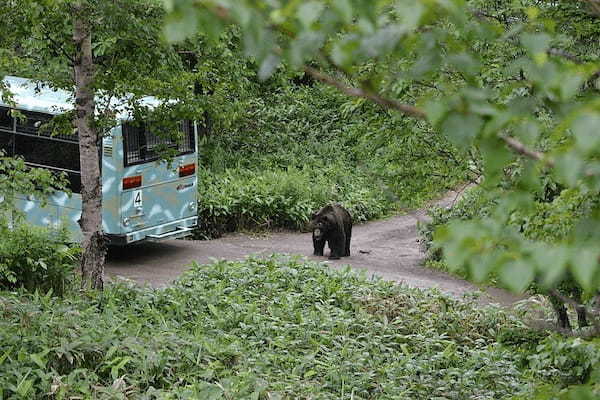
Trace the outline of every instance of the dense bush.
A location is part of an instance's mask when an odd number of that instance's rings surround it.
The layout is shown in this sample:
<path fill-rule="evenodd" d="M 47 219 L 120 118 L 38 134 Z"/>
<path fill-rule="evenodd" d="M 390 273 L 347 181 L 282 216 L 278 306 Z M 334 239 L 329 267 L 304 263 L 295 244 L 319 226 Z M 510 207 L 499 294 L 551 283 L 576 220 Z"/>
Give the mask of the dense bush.
<path fill-rule="evenodd" d="M 400 119 L 391 118 L 388 113 L 371 105 L 352 101 L 333 90 L 315 83 L 297 86 L 292 79 L 282 79 L 283 88 L 259 85 L 238 102 L 244 104 L 245 112 L 226 124 L 215 122 L 213 131 L 202 141 L 200 162 L 203 167 L 199 188 L 201 225 L 199 236 L 212 236 L 242 227 L 282 227 L 296 229 L 303 227 L 311 212 L 331 202 L 340 202 L 350 209 L 356 222 L 377 218 L 400 207 L 416 207 L 431 197 L 452 187 L 465 178 L 462 162 L 448 144 L 419 127 Z"/>
<path fill-rule="evenodd" d="M 474 186 L 465 190 L 451 207 L 447 208 L 439 207 L 433 207 L 428 211 L 429 221 L 419 225 L 420 241 L 428 252 L 428 259 L 432 261 L 440 261 L 442 257 L 439 249 L 433 248 L 433 234 L 437 228 L 453 220 L 467 220 L 479 216 L 485 216 L 496 201 L 485 196 L 485 192 L 479 186 Z"/>
<path fill-rule="evenodd" d="M 13 228 L 9 228 L 8 224 L 0 220 L 0 280 L 0 289 L 8 289 L 23 288 L 31 291 L 38 290 L 44 293 L 51 290 L 56 294 L 62 294 L 73 276 L 79 249 L 65 245 L 68 241 L 69 233 L 65 230 L 54 230 L 28 225 L 24 223 L 18 224 Z"/>
<path fill-rule="evenodd" d="M 89 297 L 69 297 L 57 300 L 46 296 L 5 293 L 0 294 L 0 398 L 10 399 L 51 397 L 56 399 L 76 397 L 104 399 L 125 398 L 166 399 L 200 398 L 205 399 L 344 398 L 365 399 L 388 398 L 411 399 L 495 399 L 519 396 L 526 399 L 537 386 L 552 386 L 556 395 L 564 384 L 585 382 L 593 371 L 591 359 L 577 355 L 573 357 L 545 342 L 543 334 L 533 333 L 515 318 L 497 309 L 480 309 L 432 291 L 421 291 L 378 280 L 368 280 L 349 271 L 335 271 L 318 264 L 280 257 L 194 266 L 174 287 L 158 290 L 117 285 Z M 587 351 L 576 342 L 570 347 L 578 354 Z M 537 357 L 532 338 L 544 348 Z"/>
<path fill-rule="evenodd" d="M 206 224 L 201 231 L 213 237 L 228 231 L 234 231 L 241 228 L 277 228 L 302 229 L 307 222 L 311 213 L 330 202 L 339 202 L 349 209 L 355 221 L 360 222 L 383 216 L 391 207 L 391 201 L 380 191 L 367 189 L 369 182 L 367 178 L 358 176 L 353 178 L 340 176 L 350 181 L 345 182 L 311 171 L 291 169 L 285 170 L 269 170 L 260 172 L 244 169 L 227 170 L 219 174 L 201 173 L 201 192 L 199 204 L 199 213 L 201 224 Z"/>

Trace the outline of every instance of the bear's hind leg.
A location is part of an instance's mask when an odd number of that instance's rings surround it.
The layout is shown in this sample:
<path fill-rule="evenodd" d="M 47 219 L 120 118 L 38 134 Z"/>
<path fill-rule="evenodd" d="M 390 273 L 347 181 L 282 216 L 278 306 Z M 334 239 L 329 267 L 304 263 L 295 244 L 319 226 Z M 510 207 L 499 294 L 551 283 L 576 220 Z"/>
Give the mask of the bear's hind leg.
<path fill-rule="evenodd" d="M 349 228 L 346 233 L 345 244 L 345 249 L 344 256 L 349 257 L 350 255 L 350 247 L 351 237 L 352 227 L 350 224 Z"/>
<path fill-rule="evenodd" d="M 345 237 L 340 235 L 336 235 L 329 238 L 329 247 L 331 251 L 330 254 L 329 259 L 333 260 L 341 258 L 345 253 Z"/>

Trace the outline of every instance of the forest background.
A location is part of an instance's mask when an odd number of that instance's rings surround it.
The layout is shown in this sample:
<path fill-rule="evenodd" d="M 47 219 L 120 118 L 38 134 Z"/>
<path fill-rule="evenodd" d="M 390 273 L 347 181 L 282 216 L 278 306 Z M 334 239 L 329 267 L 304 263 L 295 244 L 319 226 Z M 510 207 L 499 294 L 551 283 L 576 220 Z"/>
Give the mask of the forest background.
<path fill-rule="evenodd" d="M 166 15 L 161 2 L 85 2 L 103 18 L 94 28 L 95 86 L 112 94 L 132 93 L 185 98 L 185 113 L 203 116 L 201 215 L 206 224 L 197 235 L 210 238 L 238 228 L 301 228 L 311 212 L 327 201 L 342 201 L 360 222 L 417 205 L 449 188 L 478 180 L 480 187 L 455 211 L 437 213 L 433 225 L 444 225 L 431 237 L 437 265 L 478 281 L 498 282 L 514 290 L 554 290 L 566 281 L 575 284 L 577 294 L 562 292 L 566 300 L 588 305 L 592 318 L 596 318 L 593 301 L 598 284 L 597 224 L 598 20 L 596 2 L 475 1 L 379 2 L 375 6 L 363 1 L 260 2 L 166 1 Z M 2 265 L 6 288 L 38 287 L 32 276 L 63 297 L 5 292 L 2 349 L 3 393 L 16 399 L 43 393 L 57 397 L 68 395 L 179 398 L 198 396 L 267 398 L 306 395 L 342 397 L 429 396 L 433 391 L 442 398 L 485 397 L 594 398 L 598 383 L 598 353 L 594 344 L 534 330 L 500 310 L 481 311 L 449 299 L 342 274 L 325 272 L 317 266 L 280 260 L 221 263 L 195 270 L 171 290 L 162 292 L 117 286 L 100 295 L 72 296 L 67 288 L 74 255 L 71 249 L 48 244 L 43 232 L 27 228 L 6 233 L 2 251 L 13 257 Z M 0 72 L 41 79 L 59 87 L 71 87 L 72 26 L 61 1 L 9 1 L 0 6 L 4 20 Z M 2 181 L 4 194 L 33 183 L 15 161 L 6 160 L 5 174 L 21 177 Z M 275 297 L 268 303 L 253 291 L 260 276 L 263 289 Z M 293 342 L 307 348 L 289 359 L 286 350 Z M 171 358 L 168 343 L 172 343 L 188 357 Z M 404 374 L 426 377 L 406 386 Z M 266 320 L 256 319 L 260 307 L 267 307 Z M 272 346 L 276 332 L 283 333 L 280 346 Z M 429 318 L 407 323 L 410 314 Z M 78 328 L 81 314 L 91 323 Z M 148 348 L 161 349 L 149 359 Z M 316 317 L 332 298 L 331 308 Z M 597 327 L 577 331 L 586 336 Z M 373 364 L 363 369 L 373 353 Z"/>

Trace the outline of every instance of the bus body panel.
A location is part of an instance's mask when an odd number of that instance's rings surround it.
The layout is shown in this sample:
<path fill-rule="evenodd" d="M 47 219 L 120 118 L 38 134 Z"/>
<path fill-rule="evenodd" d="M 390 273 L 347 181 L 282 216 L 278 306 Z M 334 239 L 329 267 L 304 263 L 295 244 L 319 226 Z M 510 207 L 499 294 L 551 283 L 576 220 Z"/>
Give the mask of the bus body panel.
<path fill-rule="evenodd" d="M 186 147 L 187 152 L 173 157 L 170 163 L 156 160 L 126 166 L 123 127 L 130 119 L 125 108 L 117 113 L 117 125 L 102 139 L 101 158 L 102 202 L 102 229 L 111 243 L 126 244 L 142 240 L 161 240 L 189 235 L 192 227 L 197 226 L 197 173 L 184 177 L 179 177 L 179 166 L 197 164 L 197 127 L 192 123 L 183 124 L 193 139 L 193 146 Z M 82 236 L 78 222 L 81 216 L 82 201 L 80 193 L 55 192 L 44 205 L 31 196 L 20 196 L 16 199 L 18 208 L 25 212 L 27 221 L 40 226 L 66 226 L 71 233 L 73 241 L 80 241 Z M 73 109 L 72 94 L 61 90 L 39 89 L 32 81 L 23 78 L 7 77 L 4 81 L 15 95 L 16 109 L 52 115 L 60 114 Z M 142 175 L 141 187 L 123 190 L 123 178 Z M 59 148 L 58 159 L 79 160 Z M 160 104 L 157 99 L 148 97 L 141 100 L 148 106 Z M 1 126 L 0 134 L 19 135 L 19 129 L 11 131 Z M 132 197 L 136 192 L 141 194 L 141 205 Z M 0 107 L 10 108 L 10 104 L 3 104 L 0 98 Z M 0 147 L 7 144 L 0 141 Z"/>
<path fill-rule="evenodd" d="M 122 148 L 120 138 L 121 127 L 117 126 L 103 139 L 102 158 L 102 180 L 103 208 L 102 212 L 104 232 L 108 234 L 121 234 L 121 218 L 119 213 L 121 184 L 123 171 L 122 165 Z"/>
<path fill-rule="evenodd" d="M 171 237 L 167 233 L 172 232 L 172 237 L 184 236 L 182 229 L 197 226 L 197 173 L 183 178 L 179 177 L 179 166 L 197 163 L 197 149 L 192 153 L 175 156 L 170 161 L 158 160 L 125 167 L 124 141 L 121 125 L 111 131 L 111 136 L 104 141 L 102 178 L 103 182 L 103 220 L 107 223 L 104 230 L 114 244 L 125 244 L 155 236 Z M 141 186 L 130 189 L 123 189 L 123 179 L 141 175 Z M 196 143 L 196 132 L 194 128 L 194 142 Z"/>
<path fill-rule="evenodd" d="M 55 228 L 62 226 L 66 227 L 71 234 L 71 240 L 76 241 L 81 241 L 81 234 L 78 222 L 81 215 L 81 195 L 77 194 L 72 194 L 68 195 L 64 192 L 56 192 L 43 202 L 32 196 L 17 196 L 15 203 L 16 208 L 23 212 L 26 221 L 34 225 Z"/>
<path fill-rule="evenodd" d="M 52 228 L 57 227 L 59 222 L 58 214 L 59 216 L 58 206 L 52 202 L 45 202 L 45 204 L 41 201 L 36 199 L 32 196 L 26 196 L 24 197 L 18 197 L 15 201 L 15 207 L 23 212 L 26 220 L 30 224 Z"/>

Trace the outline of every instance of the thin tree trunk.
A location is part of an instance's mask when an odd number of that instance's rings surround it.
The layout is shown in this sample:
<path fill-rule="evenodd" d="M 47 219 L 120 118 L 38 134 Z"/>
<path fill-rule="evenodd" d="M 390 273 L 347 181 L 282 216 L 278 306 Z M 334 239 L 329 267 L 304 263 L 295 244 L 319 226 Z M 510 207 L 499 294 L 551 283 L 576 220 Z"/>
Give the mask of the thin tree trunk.
<path fill-rule="evenodd" d="M 98 132 L 94 125 L 95 107 L 94 90 L 92 86 L 94 75 L 91 40 L 91 28 L 85 7 L 78 3 L 73 7 L 74 13 L 74 23 L 73 38 L 75 46 L 74 66 L 75 86 L 75 118 L 74 122 L 79 134 L 79 142 L 81 173 L 82 214 L 79 223 L 83 236 L 82 244 L 83 252 L 81 262 L 82 288 L 103 290 L 105 254 L 106 250 L 102 230 L 102 191 L 100 175 L 100 160 Z"/>

